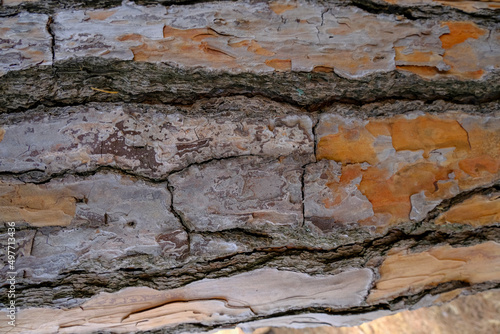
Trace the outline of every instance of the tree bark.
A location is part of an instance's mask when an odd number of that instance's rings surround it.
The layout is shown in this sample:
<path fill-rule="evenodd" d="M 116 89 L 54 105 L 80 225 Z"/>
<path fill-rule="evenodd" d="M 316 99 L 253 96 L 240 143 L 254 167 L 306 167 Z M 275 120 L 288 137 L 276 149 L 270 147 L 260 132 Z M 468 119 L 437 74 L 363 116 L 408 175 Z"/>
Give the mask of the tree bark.
<path fill-rule="evenodd" d="M 452 297 L 500 287 L 500 52 L 499 20 L 496 2 L 397 1 L 221 2 L 189 1 L 3 1 L 0 11 L 0 199 L 1 246 L 6 265 L 0 272 L 1 329 L 13 333 L 170 333 L 215 331 L 237 325 L 247 331 L 268 325 L 297 327 L 353 325 L 400 311 L 448 301 Z"/>

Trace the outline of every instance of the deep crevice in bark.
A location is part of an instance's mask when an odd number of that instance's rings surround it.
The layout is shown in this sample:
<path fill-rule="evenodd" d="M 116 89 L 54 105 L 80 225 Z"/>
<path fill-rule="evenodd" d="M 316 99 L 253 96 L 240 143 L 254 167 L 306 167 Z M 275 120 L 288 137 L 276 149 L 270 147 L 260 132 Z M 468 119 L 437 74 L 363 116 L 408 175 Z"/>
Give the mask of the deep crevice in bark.
<path fill-rule="evenodd" d="M 91 102 L 113 102 L 182 105 L 191 105 L 199 100 L 235 96 L 257 97 L 261 96 L 280 103 L 285 103 L 308 112 L 319 111 L 338 103 L 361 106 L 366 104 L 395 101 L 420 100 L 428 103 L 439 100 L 460 104 L 478 104 L 500 100 L 499 80 L 500 72 L 493 72 L 480 81 L 465 81 L 445 79 L 431 81 L 420 78 L 416 75 L 396 72 L 371 74 L 360 79 L 346 79 L 332 73 L 278 72 L 260 75 L 249 73 L 232 74 L 227 72 L 194 70 L 183 70 L 162 63 L 154 64 L 129 61 L 107 60 L 91 58 L 54 62 L 53 67 L 42 67 L 10 72 L 3 76 L 0 84 L 1 102 L 0 112 L 21 112 L 41 106 L 52 107 L 74 106 Z M 117 94 L 108 94 L 92 90 L 91 87 L 120 92 Z M 299 88 L 304 93 L 297 92 L 295 88 Z"/>

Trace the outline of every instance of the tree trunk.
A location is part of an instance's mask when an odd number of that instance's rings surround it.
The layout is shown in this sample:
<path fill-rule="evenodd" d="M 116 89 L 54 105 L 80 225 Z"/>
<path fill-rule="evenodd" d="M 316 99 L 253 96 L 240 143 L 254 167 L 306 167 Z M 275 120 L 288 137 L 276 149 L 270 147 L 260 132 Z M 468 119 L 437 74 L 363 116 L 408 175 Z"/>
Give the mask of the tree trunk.
<path fill-rule="evenodd" d="M 11 333 L 162 333 L 205 332 L 238 326 L 248 331 L 268 325 L 297 327 L 354 325 L 403 310 L 445 302 L 455 297 L 500 287 L 500 32 L 496 1 L 423 1 L 417 6 L 411 0 L 226 2 L 182 1 L 31 1 L 3 0 L 0 10 L 0 211 L 2 257 L 6 264 L 0 273 L 1 330 Z"/>

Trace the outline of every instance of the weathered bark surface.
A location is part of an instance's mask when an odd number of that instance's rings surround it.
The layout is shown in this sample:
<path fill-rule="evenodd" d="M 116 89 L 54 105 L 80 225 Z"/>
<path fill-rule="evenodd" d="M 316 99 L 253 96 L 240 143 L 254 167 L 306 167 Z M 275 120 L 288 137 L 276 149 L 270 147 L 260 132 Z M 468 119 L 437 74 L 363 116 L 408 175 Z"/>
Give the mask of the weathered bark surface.
<path fill-rule="evenodd" d="M 53 333 L 204 332 L 237 325 L 248 330 L 266 326 L 352 325 L 405 309 L 427 306 L 453 296 L 500 287 L 500 28 L 496 2 L 462 1 L 458 2 L 366 1 L 259 2 L 105 1 L 3 1 L 0 14 L 0 223 L 16 222 L 16 304 L 19 308 L 16 328 L 1 319 L 0 328 L 11 333 Z M 5 312 L 8 302 L 7 266 L 1 272 L 0 302 Z M 0 243 L 7 249 L 8 229 L 5 225 Z"/>
<path fill-rule="evenodd" d="M 304 329 L 278 328 L 261 328 L 253 333 L 258 334 L 349 334 L 370 333 L 374 334 L 397 333 L 417 334 L 424 333 L 440 333 L 444 334 L 467 333 L 496 333 L 500 331 L 500 324 L 497 319 L 500 311 L 500 290 L 492 290 L 472 295 L 465 295 L 445 304 L 405 311 L 389 316 L 380 318 L 354 327 L 335 327 L 327 326 Z M 444 299 L 436 300 L 438 304 L 454 298 L 460 293 L 459 289 L 443 295 Z M 226 334 L 240 334 L 241 332 L 236 329 L 232 331 L 222 332 Z"/>

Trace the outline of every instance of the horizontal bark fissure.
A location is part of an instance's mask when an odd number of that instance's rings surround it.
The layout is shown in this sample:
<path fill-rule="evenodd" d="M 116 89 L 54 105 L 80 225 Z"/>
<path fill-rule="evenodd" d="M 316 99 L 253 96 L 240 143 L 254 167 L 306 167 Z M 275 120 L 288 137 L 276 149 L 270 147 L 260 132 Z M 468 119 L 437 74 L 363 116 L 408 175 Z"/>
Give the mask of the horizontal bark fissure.
<path fill-rule="evenodd" d="M 241 155 L 230 155 L 223 157 L 211 158 L 203 161 L 188 163 L 185 167 L 174 169 L 160 178 L 156 178 L 148 176 L 143 173 L 138 172 L 118 166 L 108 165 L 100 165 L 91 169 L 83 171 L 77 171 L 68 169 L 53 173 L 47 174 L 45 170 L 39 169 L 32 169 L 24 171 L 15 172 L 9 171 L 0 171 L 0 178 L 5 180 L 12 179 L 26 183 L 30 183 L 39 185 L 46 184 L 57 179 L 63 179 L 69 176 L 72 176 L 84 178 L 96 175 L 105 172 L 110 172 L 128 176 L 153 184 L 163 184 L 168 185 L 168 178 L 172 175 L 183 171 L 193 166 L 203 166 L 214 162 L 235 159 L 245 157 L 261 157 L 253 154 L 245 154 Z M 173 189 L 173 187 L 169 185 L 169 189 Z"/>
<path fill-rule="evenodd" d="M 378 102 L 390 101 L 419 100 L 428 103 L 439 100 L 461 104 L 475 104 L 496 101 L 500 99 L 499 83 L 500 71 L 494 71 L 481 80 L 475 81 L 464 81 L 448 79 L 430 80 L 423 79 L 414 74 L 404 74 L 397 71 L 373 74 L 357 79 L 349 79 L 343 78 L 334 73 L 286 72 L 275 72 L 268 74 L 216 72 L 197 69 L 181 69 L 162 63 L 143 63 L 139 62 L 93 58 L 86 58 L 53 63 L 52 67 L 47 66 L 9 72 L 2 77 L 0 88 L 2 106 L 0 112 L 21 112 L 41 106 L 52 107 L 74 106 L 91 102 L 113 102 L 182 105 L 188 106 L 198 101 L 221 97 L 241 96 L 252 97 L 264 97 L 279 103 L 285 103 L 307 112 L 319 111 L 335 104 L 349 104 L 358 106 Z M 117 91 L 116 95 L 90 89 L 93 87 L 108 91 Z"/>
<path fill-rule="evenodd" d="M 74 269 L 61 273 L 56 280 L 25 284 L 22 279 L 17 282 L 16 290 L 19 296 L 18 303 L 20 307 L 39 306 L 54 306 L 54 300 L 61 298 L 89 298 L 100 292 L 114 292 L 130 286 L 145 286 L 160 290 L 178 288 L 199 280 L 208 278 L 215 279 L 225 277 L 266 267 L 296 271 L 301 271 L 295 265 L 307 263 L 309 267 L 322 267 L 320 274 L 335 273 L 347 268 L 372 267 L 373 263 L 369 265 L 374 259 L 385 256 L 388 251 L 398 245 L 402 245 L 417 252 L 424 251 L 442 243 L 458 247 L 468 246 L 500 238 L 500 226 L 489 226 L 473 230 L 450 233 L 428 229 L 415 234 L 406 233 L 398 229 L 392 229 L 383 236 L 366 240 L 360 243 L 344 245 L 330 249 L 313 248 L 302 246 L 265 247 L 246 252 L 236 253 L 220 257 L 214 256 L 203 261 L 188 260 L 175 267 L 164 267 L 160 265 L 156 270 L 145 270 L 139 267 L 125 268 L 112 272 L 92 272 L 85 269 Z M 57 287 L 59 292 L 48 296 L 43 294 L 35 301 L 25 301 L 39 295 L 36 291 L 51 290 Z M 7 302 L 7 294 L 1 294 L 0 303 Z M 229 238 L 229 232 L 224 237 Z M 150 258 L 150 264 L 155 262 Z"/>
<path fill-rule="evenodd" d="M 30 183 L 39 185 L 46 184 L 54 180 L 63 179 L 69 176 L 79 177 L 84 179 L 98 174 L 107 173 L 112 173 L 129 176 L 152 184 L 164 184 L 170 194 L 171 202 L 169 206 L 170 210 L 184 228 L 189 237 L 191 233 L 196 232 L 201 234 L 206 233 L 223 236 L 234 232 L 246 234 L 259 237 L 270 238 L 269 234 L 254 231 L 241 228 L 233 228 L 211 232 L 195 231 L 195 229 L 183 216 L 182 212 L 175 208 L 174 202 L 175 188 L 169 181 L 170 176 L 184 171 L 194 166 L 203 166 L 208 165 L 214 162 L 237 159 L 244 157 L 249 157 L 264 158 L 251 154 L 232 156 L 213 158 L 200 162 L 189 163 L 184 167 L 179 169 L 173 170 L 161 178 L 153 178 L 143 174 L 134 172 L 117 166 L 110 166 L 106 165 L 80 172 L 68 169 L 63 171 L 47 175 L 44 170 L 36 169 L 18 172 L 4 171 L 0 172 L 0 180 L 5 180 L 14 179 L 26 183 Z M 500 190 L 500 184 L 497 180 L 495 183 L 461 192 L 451 198 L 445 199 L 427 214 L 425 218 L 413 223 L 413 230 L 419 229 L 423 223 L 432 223 L 439 215 L 448 211 L 455 206 L 476 195 L 487 195 Z M 305 196 L 305 178 L 307 166 L 318 163 L 315 161 L 308 163 L 301 167 L 302 172 L 300 179 L 301 183 L 302 221 L 300 228 L 303 228 L 307 219 L 304 202 Z M 26 224 L 19 227 L 22 229 L 36 229 L 38 228 Z M 0 226 L 0 233 L 7 231 L 7 226 Z M 315 129 L 318 123 L 313 126 L 313 143 L 315 143 Z M 277 160 L 274 158 L 267 158 L 271 160 Z"/>
<path fill-rule="evenodd" d="M 473 284 L 463 281 L 454 280 L 445 283 L 441 283 L 434 287 L 428 288 L 421 291 L 413 295 L 407 295 L 398 297 L 384 304 L 388 305 L 388 308 L 392 310 L 401 310 L 401 304 L 414 305 L 419 301 L 425 297 L 429 295 L 437 295 L 458 289 L 467 288 L 471 292 L 475 293 L 483 291 L 492 289 L 496 289 L 500 287 L 500 283 L 496 282 L 489 282 L 485 283 Z"/>

